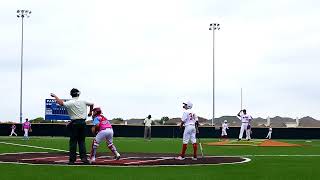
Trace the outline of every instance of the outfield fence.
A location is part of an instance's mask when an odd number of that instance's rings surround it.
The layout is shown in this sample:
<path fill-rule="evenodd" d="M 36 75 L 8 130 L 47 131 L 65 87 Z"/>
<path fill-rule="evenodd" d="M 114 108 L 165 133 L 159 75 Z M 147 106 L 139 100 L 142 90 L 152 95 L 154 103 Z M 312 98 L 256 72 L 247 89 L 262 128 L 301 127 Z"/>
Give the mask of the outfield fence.
<path fill-rule="evenodd" d="M 320 128 L 273 128 L 272 139 L 320 139 Z M 44 124 L 32 124 L 32 131 L 29 136 L 67 136 L 69 135 L 65 124 L 55 124 L 46 123 Z M 114 133 L 114 137 L 143 137 L 144 133 L 144 126 L 138 125 L 113 125 Z M 152 126 L 152 137 L 171 138 L 181 138 L 183 131 L 178 126 L 170 125 L 165 126 Z M 221 133 L 221 129 L 210 126 L 202 126 L 199 130 L 200 132 L 198 137 L 203 138 L 219 138 Z M 262 139 L 266 137 L 268 132 L 268 128 L 252 128 L 252 138 Z M 11 124 L 0 124 L 0 136 L 8 136 L 11 131 Z M 230 127 L 228 131 L 228 138 L 238 138 L 240 128 L 238 127 Z M 23 133 L 21 124 L 16 124 L 16 132 L 19 136 L 23 136 Z M 91 129 L 92 125 L 87 125 L 87 136 L 93 136 Z"/>

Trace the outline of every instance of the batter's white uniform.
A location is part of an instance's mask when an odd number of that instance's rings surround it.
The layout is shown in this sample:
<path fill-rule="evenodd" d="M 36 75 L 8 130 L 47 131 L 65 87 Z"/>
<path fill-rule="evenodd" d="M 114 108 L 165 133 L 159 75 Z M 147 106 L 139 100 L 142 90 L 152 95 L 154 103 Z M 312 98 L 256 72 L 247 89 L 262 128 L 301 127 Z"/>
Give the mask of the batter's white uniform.
<path fill-rule="evenodd" d="M 242 122 L 239 136 L 239 139 L 242 139 L 244 131 L 246 132 L 247 138 L 248 139 L 250 139 L 250 128 L 248 131 L 248 126 L 252 119 L 253 119 L 252 116 L 251 116 L 248 114 L 241 114 L 240 116 L 241 124 Z"/>
<path fill-rule="evenodd" d="M 226 130 L 229 129 L 228 126 L 228 124 L 227 123 L 223 123 L 222 126 L 222 131 L 221 136 L 224 137 L 222 136 L 227 136 L 227 134 Z"/>
<path fill-rule="evenodd" d="M 190 140 L 192 144 L 195 144 L 196 142 L 196 129 L 195 124 L 197 120 L 198 122 L 198 117 L 189 109 L 184 112 L 182 117 L 182 121 L 184 124 L 185 130 L 184 128 L 183 140 L 183 144 L 188 144 Z"/>
<path fill-rule="evenodd" d="M 272 129 L 270 126 L 268 134 L 266 138 L 271 139 Z"/>

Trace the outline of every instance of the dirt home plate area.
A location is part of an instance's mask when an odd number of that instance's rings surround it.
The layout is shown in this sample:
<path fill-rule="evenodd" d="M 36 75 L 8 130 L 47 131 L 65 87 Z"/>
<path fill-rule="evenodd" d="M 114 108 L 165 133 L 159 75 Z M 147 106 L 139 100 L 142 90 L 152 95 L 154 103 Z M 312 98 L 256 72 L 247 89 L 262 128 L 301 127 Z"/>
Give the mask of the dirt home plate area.
<path fill-rule="evenodd" d="M 96 165 L 94 166 L 179 166 L 202 165 L 208 165 L 231 164 L 235 164 L 248 162 L 251 160 L 247 158 L 235 156 L 208 156 L 200 157 L 196 160 L 192 160 L 190 156 L 183 160 L 177 160 L 173 154 L 165 153 L 123 153 L 120 160 L 116 160 L 108 153 L 98 153 L 95 163 L 88 166 Z M 68 165 L 68 153 L 59 153 L 37 152 L 26 152 L 24 153 L 8 153 L 0 154 L 0 162 L 5 163 L 30 164 L 41 165 Z M 301 146 L 301 145 L 282 142 L 271 140 L 238 141 L 234 140 L 225 140 L 225 141 L 206 143 L 204 145 L 213 146 L 259 146 L 263 147 L 267 146 L 280 147 L 290 147 Z M 85 165 L 78 159 L 74 165 Z"/>
<path fill-rule="evenodd" d="M 171 154 L 141 153 L 129 153 L 123 154 L 120 160 L 114 160 L 113 157 L 106 153 L 100 153 L 97 157 L 96 162 L 92 165 L 101 166 L 176 166 L 199 165 L 210 165 L 227 164 L 231 164 L 244 163 L 250 161 L 250 159 L 241 157 L 236 157 L 210 156 L 201 158 L 201 157 L 196 160 L 192 160 L 191 157 L 188 157 L 184 160 L 177 160 Z M 35 164 L 40 164 L 63 165 L 67 165 L 68 161 L 68 153 L 8 153 L 6 154 L 0 154 L 0 162 L 7 163 Z M 85 165 L 78 160 L 74 165 Z"/>

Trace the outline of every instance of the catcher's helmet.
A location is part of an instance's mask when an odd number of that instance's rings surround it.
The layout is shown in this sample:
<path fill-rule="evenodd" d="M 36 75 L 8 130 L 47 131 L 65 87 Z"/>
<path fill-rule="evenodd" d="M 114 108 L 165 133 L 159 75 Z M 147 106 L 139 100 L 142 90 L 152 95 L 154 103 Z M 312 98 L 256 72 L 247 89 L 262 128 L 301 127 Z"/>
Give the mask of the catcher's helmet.
<path fill-rule="evenodd" d="M 185 103 L 182 103 L 188 108 L 186 109 L 191 109 L 193 106 L 193 104 L 189 101 Z"/>
<path fill-rule="evenodd" d="M 80 93 L 80 91 L 78 89 L 74 88 L 72 90 L 71 88 L 70 95 L 73 97 L 79 97 Z"/>
<path fill-rule="evenodd" d="M 97 108 L 93 108 L 92 111 L 96 112 L 97 114 L 101 114 L 102 112 L 101 108 L 99 107 L 95 107 Z"/>

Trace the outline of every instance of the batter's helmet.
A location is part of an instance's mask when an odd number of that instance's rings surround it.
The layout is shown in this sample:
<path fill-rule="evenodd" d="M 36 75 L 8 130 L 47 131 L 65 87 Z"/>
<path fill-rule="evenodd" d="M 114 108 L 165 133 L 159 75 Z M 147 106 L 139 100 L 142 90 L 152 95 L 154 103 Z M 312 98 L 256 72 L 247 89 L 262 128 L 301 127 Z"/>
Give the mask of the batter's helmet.
<path fill-rule="evenodd" d="M 189 101 L 185 103 L 182 104 L 186 105 L 187 109 L 191 109 L 193 106 L 193 104 Z"/>

